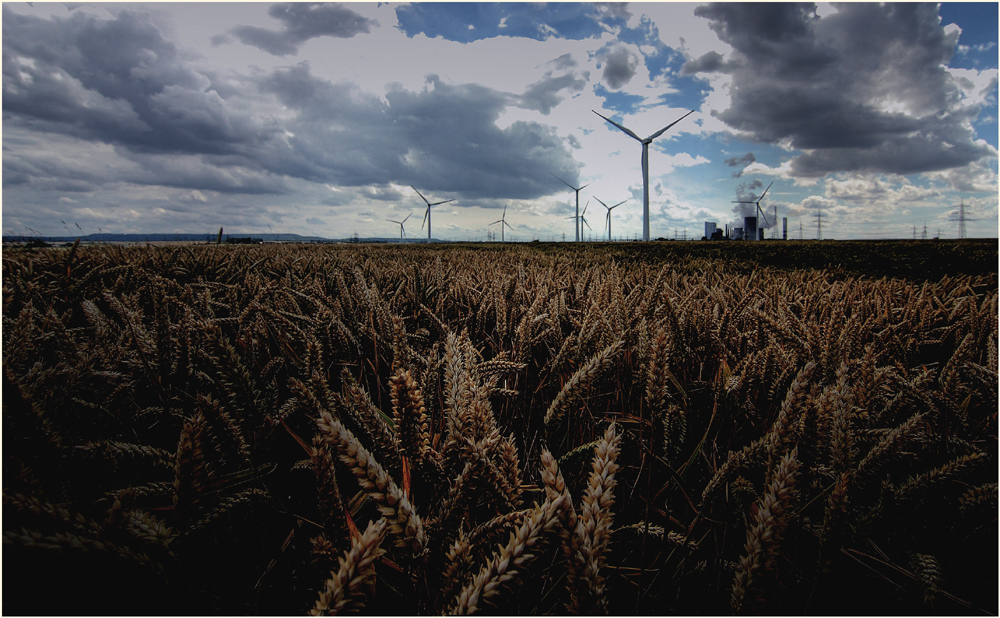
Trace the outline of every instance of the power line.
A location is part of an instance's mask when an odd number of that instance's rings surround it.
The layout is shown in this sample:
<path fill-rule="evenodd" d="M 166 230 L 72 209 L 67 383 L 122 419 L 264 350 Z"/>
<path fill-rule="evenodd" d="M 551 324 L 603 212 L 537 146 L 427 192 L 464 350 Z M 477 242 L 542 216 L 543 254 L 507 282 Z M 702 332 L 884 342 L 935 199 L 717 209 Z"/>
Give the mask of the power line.
<path fill-rule="evenodd" d="M 959 222 L 959 238 L 962 239 L 966 238 L 966 215 L 964 203 L 964 199 L 960 203 Z"/>

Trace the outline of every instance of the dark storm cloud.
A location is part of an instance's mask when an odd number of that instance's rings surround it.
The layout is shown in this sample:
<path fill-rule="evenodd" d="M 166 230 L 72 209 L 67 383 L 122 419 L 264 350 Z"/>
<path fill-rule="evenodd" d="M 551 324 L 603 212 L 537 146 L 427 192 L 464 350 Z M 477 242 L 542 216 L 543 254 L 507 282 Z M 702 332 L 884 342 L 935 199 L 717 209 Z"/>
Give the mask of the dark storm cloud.
<path fill-rule="evenodd" d="M 960 89 L 945 67 L 955 50 L 957 33 L 945 34 L 934 4 L 852 3 L 838 5 L 836 13 L 820 18 L 811 4 L 720 3 L 696 8 L 695 13 L 707 19 L 720 38 L 735 50 L 727 61 L 708 55 L 689 62 L 684 69 L 689 73 L 720 71 L 733 75 L 731 107 L 716 114 L 726 124 L 758 141 L 787 144 L 806 153 L 792 160 L 792 174 L 813 178 L 833 171 L 860 170 L 905 174 L 942 170 L 966 165 L 981 158 L 995 156 L 993 149 L 976 142 L 970 123 L 979 111 L 962 109 Z"/>
<path fill-rule="evenodd" d="M 230 155 L 248 152 L 277 132 L 276 126 L 265 126 L 257 116 L 224 100 L 209 78 L 186 67 L 176 49 L 138 15 L 123 10 L 115 19 L 101 20 L 75 12 L 65 19 L 41 19 L 15 14 L 3 8 L 3 111 L 14 125 L 122 145 L 134 151 L 194 153 Z"/>
<path fill-rule="evenodd" d="M 528 87 L 524 94 L 520 98 L 521 106 L 539 111 L 544 115 L 548 115 L 554 107 L 558 105 L 564 98 L 558 94 L 563 90 L 567 89 L 578 92 L 583 90 L 586 85 L 586 81 L 571 74 L 554 77 L 549 75 Z"/>
<path fill-rule="evenodd" d="M 618 89 L 627 84 L 636 74 L 638 64 L 638 60 L 625 46 L 617 46 L 607 53 L 604 64 L 603 78 L 610 88 L 614 89 Z"/>
<path fill-rule="evenodd" d="M 724 72 L 727 66 L 722 55 L 715 51 L 709 51 L 698 58 L 688 61 L 682 66 L 681 75 L 691 75 L 703 72 Z"/>
<path fill-rule="evenodd" d="M 279 31 L 243 25 L 232 29 L 232 34 L 245 44 L 253 46 L 273 55 L 282 56 L 296 54 L 300 46 L 310 39 L 325 36 L 340 38 L 349 38 L 364 33 L 369 33 L 372 26 L 378 26 L 377 22 L 364 17 L 339 3 L 328 4 L 318 3 L 285 3 L 272 5 L 268 12 L 270 16 L 281 21 L 284 27 Z"/>
<path fill-rule="evenodd" d="M 529 198 L 553 193 L 547 171 L 575 178 L 578 169 L 562 139 L 548 127 L 536 123 L 516 122 L 502 130 L 495 123 L 506 106 L 517 103 L 517 97 L 473 84 L 451 85 L 429 75 L 425 88 L 416 92 L 392 86 L 382 100 L 342 84 L 335 84 L 313 77 L 306 62 L 294 67 L 277 71 L 262 82 L 262 88 L 273 93 L 298 114 L 288 128 L 294 135 L 287 150 L 273 149 L 267 156 L 283 174 L 351 186 L 391 182 L 416 185 L 431 191 L 457 192 L 468 198 L 486 197 Z"/>
<path fill-rule="evenodd" d="M 253 77 L 221 76 L 198 72 L 140 15 L 123 11 L 113 19 L 101 20 L 76 12 L 66 18 L 44 19 L 19 16 L 3 8 L 4 145 L 11 144 L 9 136 L 35 135 L 36 143 L 3 153 L 4 182 L 51 187 L 65 177 L 78 190 L 91 190 L 103 183 L 122 182 L 248 194 L 289 192 L 291 179 L 350 186 L 395 183 L 470 197 L 532 198 L 558 191 L 549 181 L 549 170 L 573 182 L 579 172 L 566 142 L 547 126 L 532 122 L 516 122 L 502 130 L 496 124 L 505 107 L 517 104 L 548 112 L 564 90 L 579 90 L 581 80 L 572 76 L 547 77 L 519 96 L 471 84 L 451 85 L 431 76 L 419 92 L 391 86 L 383 98 L 360 91 L 356 86 L 317 79 L 305 63 Z M 77 170 L 67 156 L 45 157 L 62 143 L 71 144 L 93 164 Z"/>

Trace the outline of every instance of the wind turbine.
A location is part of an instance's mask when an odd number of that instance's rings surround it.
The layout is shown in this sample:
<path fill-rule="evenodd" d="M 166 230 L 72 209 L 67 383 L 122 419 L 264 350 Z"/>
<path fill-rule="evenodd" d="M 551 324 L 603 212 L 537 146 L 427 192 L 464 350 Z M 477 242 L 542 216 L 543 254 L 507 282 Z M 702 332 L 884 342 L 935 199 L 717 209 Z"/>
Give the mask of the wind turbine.
<path fill-rule="evenodd" d="M 755 204 L 756 209 L 755 214 L 757 217 L 757 230 L 765 229 L 765 227 L 769 227 L 769 225 L 760 206 L 760 203 L 766 193 L 774 183 L 772 181 L 758 199 L 747 201 L 733 201 L 733 203 L 751 204 Z M 765 225 L 761 227 L 760 222 L 763 219 Z M 759 235 L 760 231 L 755 233 Z M 753 240 L 757 240 L 757 238 L 753 238 Z"/>
<path fill-rule="evenodd" d="M 412 211 L 408 216 L 401 221 L 390 220 L 386 218 L 386 220 L 400 225 L 401 234 L 400 239 L 405 238 L 405 231 L 403 225 L 408 218 L 412 215 Z"/>
<path fill-rule="evenodd" d="M 649 241 L 649 216 L 648 149 L 651 142 L 673 126 L 695 111 L 696 110 L 692 110 L 674 122 L 644 139 L 640 137 L 632 131 L 627 128 L 592 110 L 596 114 L 642 144 L 642 156 L 641 161 L 643 181 L 643 241 Z"/>
<path fill-rule="evenodd" d="M 613 206 L 609 206 L 595 196 L 595 199 L 604 206 L 607 210 L 606 222 L 606 226 L 608 231 L 608 239 L 609 243 L 612 239 L 611 232 L 611 211 L 615 208 L 625 203 L 626 199 Z"/>
<path fill-rule="evenodd" d="M 428 242 L 431 242 L 431 207 L 433 206 L 455 201 L 454 199 L 446 200 L 432 203 L 427 200 L 416 188 L 411 185 L 411 186 L 425 202 L 427 205 L 423 222 L 421 228 L 426 222 L 428 231 Z"/>
<path fill-rule="evenodd" d="M 589 199 L 587 203 L 586 203 L 582 213 L 580 215 L 580 221 L 588 227 L 592 232 L 592 228 L 587 221 L 585 217 L 585 213 L 589 204 Z M 582 236 L 582 225 L 580 229 L 581 231 L 581 238 Z"/>
<path fill-rule="evenodd" d="M 589 183 L 578 188 L 574 187 L 565 181 L 550 172 L 551 175 L 556 178 L 575 191 L 576 195 L 576 217 L 568 217 L 571 218 L 575 218 L 576 241 L 580 242 L 581 231 L 579 224 L 580 209 L 579 208 L 579 191 L 589 185 Z"/>
<path fill-rule="evenodd" d="M 489 225 L 500 223 L 501 235 L 501 243 L 505 242 L 504 237 L 504 226 L 506 226 L 513 230 L 514 228 L 508 224 L 505 220 L 505 215 L 507 206 L 505 206 L 501 219 L 494 222 Z"/>

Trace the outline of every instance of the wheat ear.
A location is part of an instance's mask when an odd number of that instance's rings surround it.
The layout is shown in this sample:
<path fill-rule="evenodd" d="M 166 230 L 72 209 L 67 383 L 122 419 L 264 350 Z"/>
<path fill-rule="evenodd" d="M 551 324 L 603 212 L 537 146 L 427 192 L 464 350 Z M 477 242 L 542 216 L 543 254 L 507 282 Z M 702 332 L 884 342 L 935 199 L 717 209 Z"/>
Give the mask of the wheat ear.
<path fill-rule="evenodd" d="M 422 394 L 408 370 L 400 370 L 390 381 L 390 388 L 400 451 L 415 464 L 422 464 L 430 447 L 430 441 L 427 416 Z"/>
<path fill-rule="evenodd" d="M 581 501 L 581 510 L 575 533 L 580 538 L 579 545 L 580 549 L 578 570 L 580 586 L 571 586 L 569 610 L 573 613 L 590 613 L 596 608 L 603 613 L 607 612 L 607 601 L 603 594 L 604 580 L 601 570 L 605 562 L 605 550 L 608 544 L 613 516 L 611 509 L 614 503 L 613 490 L 616 484 L 614 476 L 619 467 L 616 462 L 621 437 L 616 435 L 616 426 L 612 423 L 596 446 L 589 483 Z"/>
<path fill-rule="evenodd" d="M 191 419 L 184 421 L 178 443 L 175 464 L 174 495 L 173 500 L 175 511 L 183 519 L 199 498 L 207 481 L 207 469 L 202 448 L 206 426 L 206 419 L 199 411 Z"/>
<path fill-rule="evenodd" d="M 797 459 L 797 448 L 790 453 L 782 457 L 772 477 L 767 494 L 755 504 L 752 522 L 747 531 L 747 539 L 745 545 L 746 555 L 742 556 L 734 579 L 731 603 L 734 610 L 739 612 L 751 601 L 760 601 L 759 580 L 774 567 L 782 532 L 787 524 L 787 513 L 800 464 Z M 751 593 L 755 594 L 751 600 L 747 598 Z"/>
<path fill-rule="evenodd" d="M 427 538 L 421 518 L 416 512 L 407 495 L 396 484 L 376 460 L 340 422 L 333 419 L 328 412 L 323 411 L 317 422 L 321 433 L 338 451 L 341 461 L 349 467 L 361 486 L 377 504 L 380 511 L 388 522 L 389 532 L 396 537 L 395 546 L 409 548 L 414 556 L 421 556 L 427 545 Z"/>
<path fill-rule="evenodd" d="M 544 418 L 545 427 L 552 427 L 561 420 L 573 400 L 581 395 L 599 376 L 604 370 L 610 366 L 614 357 L 621 349 L 624 341 L 617 341 L 602 350 L 592 357 L 587 363 L 580 367 L 564 385 L 549 407 Z"/>
<path fill-rule="evenodd" d="M 338 559 L 339 567 L 324 584 L 316 603 L 310 614 L 316 616 L 326 614 L 335 615 L 345 611 L 360 610 L 365 605 L 361 594 L 363 587 L 372 583 L 375 576 L 374 562 L 386 551 L 380 547 L 386 527 L 386 520 L 382 519 L 377 522 L 370 522 L 365 531 L 359 538 L 353 540 L 351 549 Z"/>
<path fill-rule="evenodd" d="M 548 499 L 540 506 L 536 505 L 527 519 L 511 536 L 506 546 L 487 563 L 470 583 L 465 586 L 459 595 L 455 606 L 450 613 L 465 615 L 477 612 L 480 608 L 480 604 L 489 600 L 498 594 L 502 584 L 514 578 L 535 556 L 528 551 L 541 543 L 544 537 L 558 522 L 563 497 L 559 496 L 554 501 Z"/>

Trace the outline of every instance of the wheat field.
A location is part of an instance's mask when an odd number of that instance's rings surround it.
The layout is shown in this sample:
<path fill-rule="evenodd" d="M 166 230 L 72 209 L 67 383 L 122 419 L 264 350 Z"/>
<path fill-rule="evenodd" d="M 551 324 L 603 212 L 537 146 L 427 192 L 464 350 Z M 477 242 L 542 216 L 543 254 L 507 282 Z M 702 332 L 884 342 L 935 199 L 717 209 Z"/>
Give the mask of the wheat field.
<path fill-rule="evenodd" d="M 947 275 L 931 280 L 859 276 L 814 269 L 735 268 L 723 258 L 632 259 L 620 248 L 539 249 L 530 247 L 285 246 L 92 246 L 3 253 L 4 612 L 10 614 L 467 614 L 802 614 L 997 613 L 997 274 Z"/>

